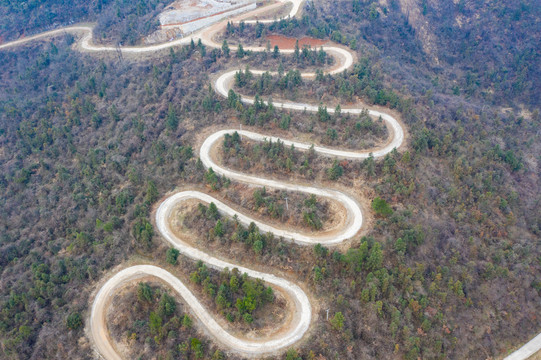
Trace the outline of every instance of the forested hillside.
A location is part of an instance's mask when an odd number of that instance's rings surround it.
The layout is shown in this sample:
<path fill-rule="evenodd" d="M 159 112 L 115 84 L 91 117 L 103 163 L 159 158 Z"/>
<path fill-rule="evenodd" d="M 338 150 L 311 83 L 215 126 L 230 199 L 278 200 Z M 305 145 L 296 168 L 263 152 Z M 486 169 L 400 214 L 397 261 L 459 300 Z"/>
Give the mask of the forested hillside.
<path fill-rule="evenodd" d="M 272 33 L 329 39 L 356 50 L 359 62 L 345 73 L 286 86 L 297 78 L 291 70 L 303 60 L 277 53 L 230 56 L 228 51 L 195 44 L 141 58 L 83 54 L 71 46 L 77 40 L 69 35 L 0 52 L 0 316 L 0 354 L 7 359 L 89 358 L 93 355 L 84 331 L 91 294 L 104 274 L 127 261 L 175 265 L 178 272 L 201 271 L 197 264 L 181 257 L 178 262 L 154 230 L 150 212 L 162 196 L 178 187 L 195 187 L 227 199 L 236 186 L 204 169 L 196 153 L 197 136 L 210 127 L 245 125 L 267 130 L 309 134 L 330 145 L 361 139 L 364 133 L 376 142 L 385 132 L 376 121 L 329 113 L 323 106 L 314 114 L 287 112 L 257 101 L 254 106 L 241 105 L 235 92 L 223 100 L 209 87 L 211 75 L 234 66 L 244 69 L 247 64 L 285 70 L 278 78 L 237 84 L 236 91 L 270 97 L 312 96 L 315 104 L 325 100 L 330 108 L 359 101 L 388 108 L 400 114 L 408 132 L 408 147 L 378 160 L 336 162 L 275 145 L 262 146 L 256 156 L 249 141 L 225 139 L 222 158 L 229 166 L 303 181 L 316 180 L 327 186 L 353 187 L 371 198 L 371 227 L 347 249 L 303 248 L 248 228 L 245 239 L 233 230 L 234 220 L 208 215 L 208 208 L 187 214 L 199 239 L 228 257 L 263 266 L 285 268 L 331 311 L 328 323 L 322 310 L 309 338 L 282 356 L 287 359 L 340 358 L 471 359 L 500 358 L 541 331 L 541 186 L 540 181 L 541 7 L 538 1 L 462 1 L 424 0 L 339 1 L 324 0 L 306 2 L 303 18 L 244 28 L 239 41 Z M 137 42 L 164 2 L 95 1 L 85 2 L 0 2 L 0 33 L 4 41 L 71 21 L 97 21 L 105 42 Z M 182 304 L 166 312 L 160 303 L 173 301 L 153 283 L 149 298 L 130 291 L 122 296 L 145 313 L 127 316 L 128 324 L 114 324 L 115 339 L 134 333 L 144 357 L 223 358 L 224 354 L 184 321 Z M 244 193 L 237 203 L 262 208 L 263 216 L 278 217 L 283 202 L 261 191 Z M 303 199 L 294 223 L 315 228 L 325 216 L 315 199 Z M 207 293 L 207 301 L 224 301 L 207 289 L 219 286 L 198 280 L 191 285 Z M 163 322 L 168 334 L 150 325 Z M 236 320 L 251 319 L 239 309 Z M 255 163 L 264 158 L 270 165 Z M 120 8 L 122 16 L 111 16 Z"/>
<path fill-rule="evenodd" d="M 1 0 L 0 5 L 0 43 L 18 38 L 35 34 L 42 31 L 58 28 L 83 21 L 96 23 L 95 36 L 98 41 L 126 45 L 133 45 L 139 41 L 141 37 L 149 34 L 158 29 L 159 23 L 157 16 L 171 1 L 167 0 L 101 0 L 85 1 L 77 0 L 73 1 L 51 0 L 19 1 Z"/>

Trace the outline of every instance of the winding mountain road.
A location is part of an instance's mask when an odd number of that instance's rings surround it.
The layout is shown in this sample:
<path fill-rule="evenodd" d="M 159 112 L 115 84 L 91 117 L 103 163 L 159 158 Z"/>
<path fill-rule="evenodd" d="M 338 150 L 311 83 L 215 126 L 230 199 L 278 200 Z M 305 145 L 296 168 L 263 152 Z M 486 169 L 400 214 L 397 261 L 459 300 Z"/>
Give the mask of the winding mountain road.
<path fill-rule="evenodd" d="M 184 191 L 173 194 L 160 204 L 156 212 L 156 227 L 165 240 L 187 257 L 206 263 L 209 267 L 219 270 L 238 267 L 239 271 L 260 279 L 282 290 L 295 309 L 289 322 L 278 334 L 268 339 L 255 340 L 236 337 L 223 328 L 185 285 L 171 273 L 159 267 L 150 265 L 136 265 L 121 270 L 105 281 L 94 297 L 87 329 L 90 337 L 100 355 L 107 359 L 122 359 L 109 336 L 106 321 L 106 311 L 111 299 L 117 290 L 126 284 L 151 276 L 161 280 L 181 295 L 193 313 L 211 336 L 224 347 L 247 357 L 254 357 L 272 354 L 285 350 L 303 338 L 311 325 L 313 313 L 312 306 L 306 293 L 297 285 L 288 280 L 274 275 L 253 270 L 212 256 L 177 237 L 170 228 L 169 219 L 176 205 L 193 198 L 207 203 L 214 202 L 222 214 L 230 216 L 236 215 L 243 224 L 254 222 L 264 232 L 271 232 L 277 236 L 301 245 L 312 245 L 316 244 L 335 245 L 355 236 L 362 227 L 363 217 L 360 205 L 353 197 L 341 191 L 313 186 L 306 186 L 248 175 L 225 168 L 215 162 L 211 155 L 213 146 L 235 130 L 221 130 L 212 134 L 205 139 L 198 153 L 204 166 L 231 179 L 244 183 L 312 194 L 338 201 L 348 213 L 343 228 L 331 235 L 312 235 L 276 228 L 238 212 L 210 195 L 196 191 Z M 21 45 L 31 41 L 48 38 L 66 33 L 83 34 L 78 43 L 80 50 L 90 52 L 103 52 L 120 51 L 126 54 L 148 53 L 188 44 L 193 40 L 215 48 L 222 46 L 214 40 L 216 34 L 223 30 L 227 22 L 223 21 L 198 31 L 190 36 L 166 43 L 141 47 L 116 47 L 97 45 L 92 42 L 92 26 L 72 26 L 43 33 L 0 45 L 0 50 Z M 404 141 L 404 130 L 398 121 L 389 114 L 369 109 L 369 114 L 383 119 L 390 130 L 390 139 L 383 147 L 366 151 L 347 151 L 315 146 L 314 150 L 321 155 L 349 159 L 363 159 L 370 156 L 381 157 L 402 145 Z M 336 46 L 323 46 L 324 50 L 336 59 L 337 65 L 327 73 L 336 74 L 350 68 L 354 64 L 355 55 L 347 49 Z M 220 75 L 214 83 L 215 92 L 226 98 L 236 70 L 231 70 Z M 541 348 L 541 335 L 511 355 L 507 359 L 525 359 Z M 237 22 L 243 20 L 247 23 L 255 23 L 254 17 L 278 8 L 280 4 L 272 4 L 235 17 L 232 21 Z M 274 103 L 275 107 L 293 110 L 316 112 L 319 106 L 283 101 Z M 247 131 L 238 131 L 241 135 L 254 141 L 278 140 L 278 138 Z M 292 2 L 292 7 L 289 16 L 296 16 L 301 9 L 302 0 L 280 0 L 281 3 Z M 300 150 L 308 150 L 311 145 L 280 138 L 286 146 L 293 145 Z M 360 114 L 363 108 L 344 108 L 343 113 Z M 302 73 L 303 78 L 314 78 L 316 73 Z M 254 98 L 242 97 L 244 103 L 253 104 Z M 246 47 L 245 50 L 266 51 L 261 47 Z M 262 74 L 263 70 L 251 70 L 255 75 Z M 284 53 L 292 53 L 292 49 L 280 49 Z M 258 20 L 264 24 L 275 20 Z"/>

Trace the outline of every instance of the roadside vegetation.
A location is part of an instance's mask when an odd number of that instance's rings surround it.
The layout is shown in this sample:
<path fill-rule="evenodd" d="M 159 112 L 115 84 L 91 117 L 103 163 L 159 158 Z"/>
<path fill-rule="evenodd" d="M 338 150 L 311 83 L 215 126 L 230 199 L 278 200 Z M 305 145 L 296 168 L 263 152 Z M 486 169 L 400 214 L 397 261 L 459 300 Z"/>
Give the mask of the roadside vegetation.
<path fill-rule="evenodd" d="M 236 183 L 232 183 L 222 189 L 218 192 L 214 192 L 212 196 L 220 198 L 229 203 L 239 206 L 241 210 L 249 215 L 267 223 L 276 223 L 280 226 L 287 225 L 288 228 L 295 229 L 302 231 L 319 230 L 326 226 L 331 226 L 336 219 L 337 215 L 331 207 L 330 202 L 324 199 L 302 193 L 279 190 L 264 187 L 258 188 L 248 185 Z M 206 217 L 199 218 L 195 216 L 194 220 L 204 222 Z M 306 221 L 307 216 L 314 219 L 314 224 Z"/>
<path fill-rule="evenodd" d="M 234 243 L 248 251 L 254 255 L 260 256 L 271 255 L 276 245 L 283 239 L 277 239 L 272 233 L 262 233 L 255 223 L 251 222 L 248 226 L 242 225 L 236 216 L 232 218 L 221 216 L 213 202 L 207 206 L 199 203 L 197 209 L 194 209 L 186 214 L 182 214 L 182 224 L 185 228 L 195 232 L 209 243 L 219 244 L 220 247 L 230 247 Z M 302 203 L 294 206 L 299 209 L 295 212 L 300 213 L 301 230 L 316 231 L 322 229 L 324 223 L 320 217 L 320 212 L 317 207 L 317 201 L 315 197 L 309 197 Z M 260 203 L 260 206 L 271 201 L 260 189 L 254 192 L 255 203 Z M 280 212 L 286 212 L 285 208 L 278 207 L 275 214 L 271 212 L 271 218 L 280 217 Z"/>
<path fill-rule="evenodd" d="M 21 36 L 32 35 L 43 31 L 70 25 L 81 22 L 97 22 L 94 32 L 94 37 L 99 43 L 120 44 L 125 46 L 138 44 L 142 37 L 150 34 L 158 29 L 159 25 L 158 14 L 162 12 L 165 7 L 170 4 L 172 0 L 151 0 L 141 1 L 119 0 L 108 0 L 88 1 L 76 0 L 68 2 L 57 0 L 48 0 L 44 2 L 35 1 L 30 2 L 0 1 L 0 16 L 3 20 L 0 25 L 0 42 L 13 40 Z"/>
<path fill-rule="evenodd" d="M 152 0 L 140 1 L 120 0 L 110 1 L 110 4 L 107 4 L 106 11 L 100 11 L 97 24 L 93 32 L 95 37 L 101 43 L 106 43 L 124 46 L 135 45 L 141 43 L 142 37 L 149 35 L 159 29 L 159 22 L 158 15 L 173 1 L 169 0 Z"/>
<path fill-rule="evenodd" d="M 167 359 L 172 359 L 180 357 L 191 359 L 211 359 L 216 360 L 225 359 L 225 354 L 216 348 L 207 340 L 200 336 L 196 328 L 196 322 L 189 313 L 184 311 L 184 305 L 178 302 L 171 292 L 158 283 L 141 282 L 129 287 L 114 297 L 112 304 L 114 311 L 110 311 L 107 316 L 108 329 L 114 342 L 122 345 L 128 352 L 129 357 L 134 358 L 148 359 L 157 356 Z"/>
<path fill-rule="evenodd" d="M 223 147 L 222 158 L 225 166 L 248 173 L 257 174 L 263 171 L 281 179 L 299 178 L 304 180 L 321 181 L 339 181 L 344 184 L 349 184 L 352 180 L 349 175 L 355 176 L 361 169 L 366 169 L 370 177 L 374 175 L 375 161 L 371 156 L 362 161 L 340 160 L 317 155 L 313 147 L 306 151 L 297 150 L 294 146 L 285 146 L 282 141 L 265 140 L 261 143 L 235 137 L 236 140 L 226 140 Z M 399 157 L 398 153 L 394 152 L 384 157 L 388 164 L 394 164 Z"/>
<path fill-rule="evenodd" d="M 259 279 L 254 280 L 249 278 L 246 274 L 242 274 L 235 268 L 231 270 L 226 269 L 217 276 L 211 277 L 210 272 L 204 263 L 198 262 L 195 270 L 190 273 L 190 281 L 195 284 L 199 285 L 201 290 L 214 300 L 217 311 L 223 315 L 228 322 L 243 322 L 250 326 L 254 321 L 255 313 L 267 304 L 272 303 L 275 298 L 274 293 L 271 287 L 267 286 Z M 251 329 L 248 326 L 246 330 Z"/>

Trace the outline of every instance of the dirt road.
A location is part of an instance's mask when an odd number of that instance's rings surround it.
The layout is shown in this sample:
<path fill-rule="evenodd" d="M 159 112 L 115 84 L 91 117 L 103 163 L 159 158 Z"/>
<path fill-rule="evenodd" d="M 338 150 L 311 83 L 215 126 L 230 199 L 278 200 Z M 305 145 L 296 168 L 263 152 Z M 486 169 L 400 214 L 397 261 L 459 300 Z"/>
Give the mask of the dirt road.
<path fill-rule="evenodd" d="M 361 229 L 363 217 L 361 209 L 357 201 L 349 195 L 337 190 L 315 187 L 311 187 L 261 178 L 232 171 L 217 164 L 211 156 L 213 145 L 221 141 L 226 133 L 232 133 L 236 130 L 220 130 L 207 137 L 201 146 L 200 157 L 205 167 L 212 167 L 215 172 L 237 181 L 293 191 L 298 191 L 326 197 L 339 202 L 347 210 L 347 218 L 344 228 L 331 236 L 313 236 L 273 227 L 236 211 L 210 195 L 196 191 L 183 191 L 170 196 L 161 203 L 156 213 L 156 224 L 158 230 L 165 240 L 187 257 L 205 262 L 208 266 L 218 270 L 237 267 L 242 272 L 282 289 L 294 303 L 295 309 L 293 318 L 284 331 L 276 338 L 259 341 L 241 339 L 232 335 L 222 328 L 185 285 L 170 273 L 156 266 L 143 265 L 130 267 L 119 272 L 106 282 L 99 291 L 94 300 L 91 314 L 90 332 L 98 351 L 107 358 L 115 359 L 120 358 L 107 334 L 105 315 L 108 302 L 116 289 L 129 281 L 135 281 L 143 276 L 155 276 L 167 283 L 184 298 L 191 308 L 192 313 L 205 325 L 206 329 L 218 343 L 245 356 L 251 357 L 275 353 L 282 349 L 286 349 L 303 337 L 310 325 L 312 318 L 312 309 L 308 297 L 300 287 L 288 280 L 240 266 L 214 257 L 194 247 L 178 238 L 171 229 L 168 220 L 172 211 L 181 202 L 193 199 L 197 199 L 207 203 L 214 202 L 223 214 L 231 216 L 237 215 L 240 221 L 247 225 L 253 221 L 264 232 L 268 231 L 302 245 L 313 245 L 319 243 L 331 245 L 340 243 L 354 236 Z M 263 141 L 267 136 L 247 131 L 240 131 L 241 136 L 257 141 Z M 315 151 L 328 156 L 336 156 L 336 150 L 319 147 Z M 294 145 L 299 149 L 308 149 L 310 145 L 287 140 L 283 140 L 286 145 Z M 340 151 L 339 154 L 348 159 L 363 153 Z"/>

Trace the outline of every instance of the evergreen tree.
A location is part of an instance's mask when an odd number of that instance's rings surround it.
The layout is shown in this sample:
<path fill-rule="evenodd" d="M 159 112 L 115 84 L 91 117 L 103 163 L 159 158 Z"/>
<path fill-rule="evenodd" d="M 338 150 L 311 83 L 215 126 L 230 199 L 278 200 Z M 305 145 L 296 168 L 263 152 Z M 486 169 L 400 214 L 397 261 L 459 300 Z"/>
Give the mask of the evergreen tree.
<path fill-rule="evenodd" d="M 245 56 L 245 52 L 241 43 L 240 45 L 239 43 L 237 51 L 237 58 L 243 58 Z"/>
<path fill-rule="evenodd" d="M 222 51 L 225 57 L 228 58 L 229 58 L 230 54 L 230 50 L 228 45 L 227 40 L 224 39 L 222 46 Z"/>
<path fill-rule="evenodd" d="M 275 45 L 274 48 L 273 54 L 273 58 L 275 58 L 275 59 L 279 57 L 280 55 L 279 49 L 277 45 Z"/>
<path fill-rule="evenodd" d="M 174 108 L 171 103 L 169 105 L 168 113 L 166 121 L 166 127 L 170 130 L 176 130 L 178 126 L 179 122 L 179 121 Z"/>

